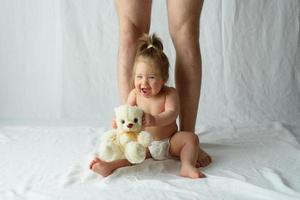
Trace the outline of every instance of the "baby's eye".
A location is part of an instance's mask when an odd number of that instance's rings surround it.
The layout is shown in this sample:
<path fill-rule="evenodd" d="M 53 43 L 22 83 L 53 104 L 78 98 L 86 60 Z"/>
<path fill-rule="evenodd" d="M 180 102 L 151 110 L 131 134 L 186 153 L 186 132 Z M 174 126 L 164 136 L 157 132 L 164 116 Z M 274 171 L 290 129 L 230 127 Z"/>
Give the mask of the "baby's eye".
<path fill-rule="evenodd" d="M 136 118 L 134 118 L 134 123 L 137 123 L 138 121 L 138 119 Z"/>
<path fill-rule="evenodd" d="M 124 124 L 125 122 L 125 120 L 121 120 L 121 123 Z"/>
<path fill-rule="evenodd" d="M 155 79 L 155 76 L 149 76 L 149 79 Z"/>
<path fill-rule="evenodd" d="M 141 79 L 142 79 L 142 76 L 141 75 L 137 75 L 136 78 Z"/>

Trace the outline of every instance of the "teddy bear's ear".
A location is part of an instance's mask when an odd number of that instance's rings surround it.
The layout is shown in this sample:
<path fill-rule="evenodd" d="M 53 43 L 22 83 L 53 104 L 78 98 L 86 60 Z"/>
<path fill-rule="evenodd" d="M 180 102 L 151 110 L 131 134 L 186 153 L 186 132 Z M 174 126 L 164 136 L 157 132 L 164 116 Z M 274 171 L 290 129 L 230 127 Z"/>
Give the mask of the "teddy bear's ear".
<path fill-rule="evenodd" d="M 121 106 L 114 108 L 115 116 L 116 118 L 120 117 L 120 112 L 121 114 L 120 110 L 121 112 Z"/>
<path fill-rule="evenodd" d="M 127 115 L 124 113 L 128 112 L 128 108 L 129 106 L 125 104 L 123 105 L 122 105 L 118 107 L 117 107 L 114 109 L 115 113 L 116 118 L 117 117 L 121 117 L 121 116 L 125 117 Z"/>
<path fill-rule="evenodd" d="M 127 105 L 122 105 L 114 108 L 115 114 L 120 113 L 123 108 L 124 111 L 124 107 Z"/>
<path fill-rule="evenodd" d="M 132 107 L 131 111 L 133 115 L 137 116 L 138 117 L 142 117 L 143 115 L 143 110 L 136 106 Z"/>
<path fill-rule="evenodd" d="M 143 113 L 144 113 L 142 109 L 138 108 L 137 111 L 141 117 L 142 115 L 143 117 Z"/>

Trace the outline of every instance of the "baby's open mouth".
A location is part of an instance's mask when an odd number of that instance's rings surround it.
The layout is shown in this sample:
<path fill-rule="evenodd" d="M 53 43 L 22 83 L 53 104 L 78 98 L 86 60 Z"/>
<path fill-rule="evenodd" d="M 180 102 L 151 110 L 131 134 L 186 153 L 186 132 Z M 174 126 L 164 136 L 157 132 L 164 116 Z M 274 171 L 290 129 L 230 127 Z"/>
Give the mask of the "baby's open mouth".
<path fill-rule="evenodd" d="M 141 88 L 141 92 L 145 94 L 149 92 L 151 90 L 146 88 Z"/>

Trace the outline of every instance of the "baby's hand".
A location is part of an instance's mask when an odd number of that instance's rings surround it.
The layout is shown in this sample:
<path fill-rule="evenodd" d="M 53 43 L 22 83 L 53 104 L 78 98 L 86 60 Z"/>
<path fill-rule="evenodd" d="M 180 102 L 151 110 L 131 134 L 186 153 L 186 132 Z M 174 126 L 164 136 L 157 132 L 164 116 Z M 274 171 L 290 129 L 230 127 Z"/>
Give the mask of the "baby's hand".
<path fill-rule="evenodd" d="M 112 121 L 112 125 L 111 123 L 113 129 L 117 129 L 117 124 L 115 119 L 113 119 Z"/>
<path fill-rule="evenodd" d="M 144 113 L 142 120 L 142 125 L 146 127 L 155 126 L 155 117 L 153 115 L 146 113 Z"/>

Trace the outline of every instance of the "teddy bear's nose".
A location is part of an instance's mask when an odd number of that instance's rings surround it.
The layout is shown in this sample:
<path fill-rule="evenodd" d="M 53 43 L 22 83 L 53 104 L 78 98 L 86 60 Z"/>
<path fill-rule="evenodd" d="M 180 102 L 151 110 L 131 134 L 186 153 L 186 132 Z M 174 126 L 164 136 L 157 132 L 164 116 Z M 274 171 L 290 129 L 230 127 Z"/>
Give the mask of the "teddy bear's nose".
<path fill-rule="evenodd" d="M 131 124 L 130 122 L 127 126 L 128 128 L 132 128 L 133 126 L 132 122 Z"/>

